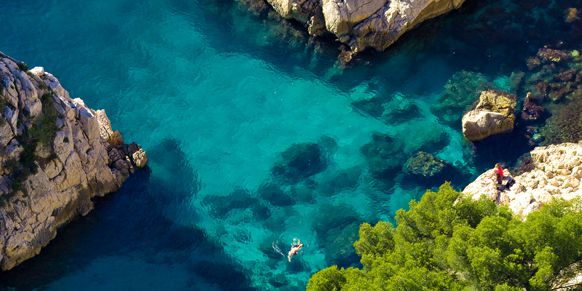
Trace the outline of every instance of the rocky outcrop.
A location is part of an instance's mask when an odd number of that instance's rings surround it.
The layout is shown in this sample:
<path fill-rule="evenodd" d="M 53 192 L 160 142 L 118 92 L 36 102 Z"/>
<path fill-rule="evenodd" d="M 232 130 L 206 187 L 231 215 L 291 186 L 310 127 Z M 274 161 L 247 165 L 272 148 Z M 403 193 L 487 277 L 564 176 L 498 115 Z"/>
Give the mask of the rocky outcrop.
<path fill-rule="evenodd" d="M 93 207 L 92 198 L 116 191 L 136 166 L 144 166 L 148 158 L 137 144 L 124 144 L 120 132 L 113 131 L 104 110 L 95 111 L 87 107 L 81 99 L 72 99 L 56 78 L 39 67 L 30 70 L 24 65 L 0 53 L 0 254 L 0 269 L 7 270 L 34 256 L 56 236 L 57 229 L 77 215 L 86 215 Z"/>
<path fill-rule="evenodd" d="M 551 290 L 564 291 L 570 291 L 579 290 L 579 288 L 582 284 L 582 262 L 576 262 L 567 267 L 563 269 L 559 272 L 557 277 L 552 280 L 551 285 Z"/>
<path fill-rule="evenodd" d="M 486 90 L 481 92 L 478 103 L 474 109 L 466 113 L 462 119 L 462 130 L 465 137 L 471 141 L 476 141 L 484 139 L 492 135 L 509 132 L 513 130 L 515 119 L 516 96 L 493 90 Z"/>
<path fill-rule="evenodd" d="M 508 205 L 513 212 L 524 217 L 529 213 L 555 198 L 562 198 L 568 200 L 578 197 L 582 197 L 582 141 L 578 143 L 567 143 L 536 148 L 528 154 L 522 157 L 517 165 L 514 178 L 516 183 L 509 189 L 498 191 L 496 185 L 493 170 L 489 170 L 481 175 L 464 189 L 463 193 L 477 199 L 483 195 L 499 204 Z M 505 169 L 505 175 L 512 175 L 509 171 Z"/>
<path fill-rule="evenodd" d="M 464 0 L 266 0 L 278 14 L 287 19 L 294 19 L 305 25 L 311 35 L 320 35 L 326 31 L 332 33 L 343 43 L 348 45 L 352 52 L 359 52 L 370 46 L 377 50 L 384 50 L 398 39 L 404 33 L 424 21 L 446 13 L 461 6 Z"/>

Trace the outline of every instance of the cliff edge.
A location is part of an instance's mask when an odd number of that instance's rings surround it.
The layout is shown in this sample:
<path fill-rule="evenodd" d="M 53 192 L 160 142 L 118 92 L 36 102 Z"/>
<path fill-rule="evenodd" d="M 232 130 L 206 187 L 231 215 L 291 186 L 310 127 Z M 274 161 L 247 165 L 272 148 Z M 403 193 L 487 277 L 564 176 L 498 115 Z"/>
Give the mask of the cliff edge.
<path fill-rule="evenodd" d="M 7 270 L 34 256 L 56 236 L 58 228 L 76 216 L 87 214 L 93 207 L 92 198 L 116 191 L 134 169 L 145 166 L 147 159 L 145 152 L 136 144 L 124 144 L 120 132 L 112 130 L 109 120 L 104 110 L 95 111 L 87 107 L 80 98 L 72 99 L 56 78 L 39 67 L 29 70 L 24 63 L 20 63 L 0 52 L 0 269 Z"/>
<path fill-rule="evenodd" d="M 554 198 L 561 198 L 568 200 L 578 197 L 582 197 L 582 140 L 578 143 L 566 143 L 541 147 L 537 147 L 528 154 L 520 158 L 513 176 L 515 183 L 509 190 L 498 191 L 496 187 L 496 181 L 493 175 L 493 170 L 489 170 L 481 175 L 464 189 L 463 193 L 477 199 L 482 195 L 500 204 L 508 205 L 513 212 L 524 217 L 531 212 Z M 512 175 L 506 168 L 505 175 Z"/>
<path fill-rule="evenodd" d="M 352 53 L 357 53 L 369 47 L 382 51 L 392 44 L 402 35 L 424 21 L 441 15 L 458 8 L 463 4 L 464 0 L 246 0 L 242 2 L 266 1 L 282 18 L 293 19 L 306 26 L 310 35 L 319 36 L 330 32 L 341 42 L 349 46 Z"/>

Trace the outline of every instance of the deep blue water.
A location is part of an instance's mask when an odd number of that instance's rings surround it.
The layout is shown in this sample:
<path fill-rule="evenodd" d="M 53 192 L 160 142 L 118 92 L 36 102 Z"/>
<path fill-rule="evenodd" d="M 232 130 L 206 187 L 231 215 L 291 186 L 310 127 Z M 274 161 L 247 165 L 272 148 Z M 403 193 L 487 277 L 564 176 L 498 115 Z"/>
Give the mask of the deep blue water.
<path fill-rule="evenodd" d="M 58 77 L 73 96 L 81 96 L 90 107 L 106 109 L 115 129 L 122 130 L 126 141 L 137 141 L 149 152 L 151 168 L 132 177 L 120 191 L 98 201 L 94 212 L 69 224 L 41 254 L 12 271 L 0 274 L 0 287 L 73 290 L 184 289 L 303 289 L 310 274 L 330 264 L 357 265 L 352 246 L 359 222 L 391 219 L 395 211 L 447 179 L 459 188 L 498 160 L 510 164 L 529 148 L 516 134 L 499 137 L 473 146 L 463 140 L 458 122 L 447 122 L 431 108 L 438 104 L 447 80 L 462 70 L 481 73 L 496 88 L 511 91 L 510 74 L 524 69 L 525 59 L 543 45 L 577 46 L 582 34 L 580 24 L 564 24 L 564 10 L 579 1 L 499 1 L 469 0 L 462 9 L 425 24 L 408 34 L 387 52 L 362 54 L 346 71 L 335 65 L 337 49 L 333 42 L 310 43 L 281 35 L 286 32 L 277 22 L 251 14 L 231 0 L 102 0 L 98 1 L 48 0 L 0 1 L 0 51 L 34 66 L 41 66 Z M 435 181 L 404 175 L 399 166 L 420 149 L 456 165 Z M 398 167 L 380 174 L 373 172 L 374 159 L 366 147 L 377 134 L 391 135 L 389 141 L 371 145 L 384 147 L 381 161 L 392 160 Z M 286 252 L 293 237 L 301 238 L 307 247 L 290 264 L 276 249 Z M 290 163 L 294 169 L 277 167 L 288 149 L 305 150 Z M 453 112 L 452 119 L 461 117 L 461 110 Z"/>

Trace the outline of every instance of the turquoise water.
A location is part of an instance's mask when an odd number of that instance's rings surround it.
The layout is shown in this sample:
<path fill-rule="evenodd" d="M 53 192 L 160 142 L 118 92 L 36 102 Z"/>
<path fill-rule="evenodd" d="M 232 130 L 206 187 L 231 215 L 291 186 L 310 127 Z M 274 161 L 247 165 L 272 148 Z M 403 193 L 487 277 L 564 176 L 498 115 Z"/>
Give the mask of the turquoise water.
<path fill-rule="evenodd" d="M 511 91 L 509 76 L 513 71 L 524 70 L 525 59 L 543 45 L 580 40 L 581 27 L 564 24 L 562 17 L 567 4 L 542 1 L 471 1 L 462 9 L 414 30 L 387 52 L 363 54 L 347 71 L 335 66 L 337 50 L 333 42 L 310 43 L 292 38 L 280 38 L 284 31 L 275 21 L 252 15 L 231 1 L 177 0 L 150 0 L 144 1 L 0 0 L 0 51 L 55 74 L 73 96 L 81 96 L 90 107 L 106 109 L 114 127 L 122 131 L 126 141 L 138 141 L 150 154 L 150 169 L 133 176 L 119 192 L 97 202 L 96 210 L 61 230 L 58 237 L 39 256 L 10 272 L 0 275 L 0 287 L 75 290 L 79 288 L 115 290 L 140 289 L 303 289 L 310 274 L 330 264 L 357 265 L 352 246 L 360 222 L 393 218 L 394 212 L 448 178 L 459 188 L 497 160 L 512 164 L 518 155 L 528 150 L 514 134 L 472 146 L 463 141 L 459 123 L 445 122 L 433 109 L 452 75 L 463 70 L 481 72 L 497 88 Z M 399 168 L 417 150 L 428 151 L 456 166 L 437 181 L 406 176 Z M 395 142 L 388 144 L 390 155 L 382 158 L 398 165 L 379 175 L 374 173 L 363 148 L 375 134 L 388 134 Z M 274 170 L 288 149 L 312 149 L 299 155 L 292 163 L 300 172 Z M 301 238 L 306 247 L 290 264 L 284 256 L 293 237 Z M 405 105 L 416 110 L 402 112 L 395 110 Z M 462 110 L 453 114 L 455 119 L 462 115 Z"/>

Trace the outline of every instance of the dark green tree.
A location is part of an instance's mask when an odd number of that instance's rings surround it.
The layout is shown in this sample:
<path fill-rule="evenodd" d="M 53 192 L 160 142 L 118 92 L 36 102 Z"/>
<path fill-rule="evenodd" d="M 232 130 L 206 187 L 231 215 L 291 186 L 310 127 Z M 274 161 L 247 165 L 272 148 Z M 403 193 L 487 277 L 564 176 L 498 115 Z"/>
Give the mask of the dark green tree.
<path fill-rule="evenodd" d="M 581 199 L 570 201 L 556 200 L 531 213 L 525 221 L 520 217 L 514 216 L 507 207 L 500 207 L 485 198 L 476 201 L 462 196 L 447 183 L 440 187 L 438 192 L 427 192 L 419 202 L 412 201 L 408 210 L 398 210 L 396 217 L 396 228 L 387 222 L 380 221 L 375 226 L 365 223 L 360 226 L 359 240 L 354 243 L 355 250 L 360 257 L 363 268 L 339 269 L 334 266 L 315 273 L 308 282 L 307 290 L 459 290 L 463 289 L 484 290 L 549 290 L 552 280 L 560 270 L 582 259 L 582 203 Z"/>

